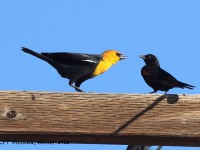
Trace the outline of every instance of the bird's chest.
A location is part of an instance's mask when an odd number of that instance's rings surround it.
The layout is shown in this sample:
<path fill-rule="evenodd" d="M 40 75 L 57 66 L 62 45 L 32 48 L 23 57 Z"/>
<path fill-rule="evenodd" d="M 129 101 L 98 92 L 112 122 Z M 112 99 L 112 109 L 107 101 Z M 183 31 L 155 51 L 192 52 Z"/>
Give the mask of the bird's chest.
<path fill-rule="evenodd" d="M 141 71 L 142 76 L 148 76 L 146 77 L 150 76 L 148 77 L 153 77 L 157 76 L 158 72 L 158 69 L 153 67 L 148 67 L 144 66 Z"/>
<path fill-rule="evenodd" d="M 155 86 L 158 73 L 158 69 L 154 68 L 155 67 L 150 67 L 144 66 L 141 71 L 141 73 L 145 81 L 149 86 L 154 87 Z"/>
<path fill-rule="evenodd" d="M 141 71 L 141 73 L 143 77 L 147 84 L 148 83 L 149 84 L 154 83 L 157 78 L 159 70 L 159 69 L 154 67 L 144 66 Z"/>
<path fill-rule="evenodd" d="M 93 76 L 98 76 L 98 75 L 103 73 L 109 69 L 112 65 L 112 64 L 104 61 L 100 61 L 100 62 L 97 66 L 93 74 Z"/>

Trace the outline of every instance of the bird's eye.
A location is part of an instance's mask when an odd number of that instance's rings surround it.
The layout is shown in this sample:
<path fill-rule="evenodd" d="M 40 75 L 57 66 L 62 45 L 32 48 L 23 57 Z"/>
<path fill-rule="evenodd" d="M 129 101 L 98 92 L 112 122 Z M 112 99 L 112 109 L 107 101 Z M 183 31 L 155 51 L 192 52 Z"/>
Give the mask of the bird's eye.
<path fill-rule="evenodd" d="M 116 53 L 116 54 L 119 58 L 121 55 L 120 53 Z"/>

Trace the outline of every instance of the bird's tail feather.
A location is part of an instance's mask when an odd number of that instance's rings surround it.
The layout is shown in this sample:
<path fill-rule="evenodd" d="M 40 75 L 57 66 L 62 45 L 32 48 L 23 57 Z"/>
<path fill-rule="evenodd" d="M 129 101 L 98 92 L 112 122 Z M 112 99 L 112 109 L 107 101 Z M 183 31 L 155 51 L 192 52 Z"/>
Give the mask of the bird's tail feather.
<path fill-rule="evenodd" d="M 182 88 L 186 88 L 191 89 L 195 88 L 195 86 L 185 83 L 181 82 L 180 81 Z"/>
<path fill-rule="evenodd" d="M 51 64 L 52 66 L 54 62 L 52 59 L 51 59 L 39 53 L 33 51 L 27 48 L 23 47 L 22 46 L 22 51 L 23 51 L 34 56 L 43 60 Z"/>

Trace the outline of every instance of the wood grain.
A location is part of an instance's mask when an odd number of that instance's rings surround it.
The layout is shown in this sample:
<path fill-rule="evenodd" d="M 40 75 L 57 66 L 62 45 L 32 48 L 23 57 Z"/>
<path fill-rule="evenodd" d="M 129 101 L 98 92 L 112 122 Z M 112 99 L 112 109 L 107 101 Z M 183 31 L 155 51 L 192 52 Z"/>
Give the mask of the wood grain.
<path fill-rule="evenodd" d="M 127 94 L 92 93 L 67 93 L 39 92 L 5 91 L 0 91 L 0 141 L 37 142 L 81 143 L 122 144 L 135 144 L 158 145 L 169 145 L 192 146 L 200 146 L 200 95 L 177 95 Z"/>

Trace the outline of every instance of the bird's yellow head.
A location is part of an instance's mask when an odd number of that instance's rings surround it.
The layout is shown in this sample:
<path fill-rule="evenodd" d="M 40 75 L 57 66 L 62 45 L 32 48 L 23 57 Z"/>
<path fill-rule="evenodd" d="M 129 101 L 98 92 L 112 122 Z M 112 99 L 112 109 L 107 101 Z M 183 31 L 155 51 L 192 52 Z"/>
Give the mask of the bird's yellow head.
<path fill-rule="evenodd" d="M 126 58 L 126 56 L 115 50 L 107 50 L 108 51 L 104 51 L 102 54 L 102 60 L 106 62 L 110 62 L 108 63 L 114 64 L 118 62 L 118 61 Z"/>
<path fill-rule="evenodd" d="M 93 74 L 93 76 L 96 76 L 103 73 L 108 70 L 111 66 L 119 61 L 119 60 L 127 58 L 124 56 L 126 55 L 124 55 L 119 52 L 115 50 L 106 50 L 108 51 L 104 51 L 102 54 L 102 58 L 95 70 Z"/>

